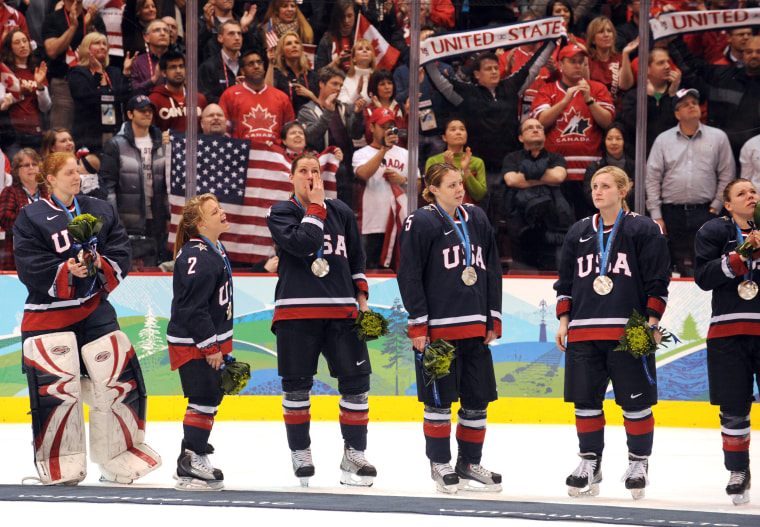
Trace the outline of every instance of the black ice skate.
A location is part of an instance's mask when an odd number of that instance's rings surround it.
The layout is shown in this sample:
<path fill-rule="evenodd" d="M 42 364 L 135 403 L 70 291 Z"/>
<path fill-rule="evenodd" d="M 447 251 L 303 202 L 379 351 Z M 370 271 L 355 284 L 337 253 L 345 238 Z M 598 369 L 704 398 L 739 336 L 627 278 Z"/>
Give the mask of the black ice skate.
<path fill-rule="evenodd" d="M 208 458 L 207 453 L 199 454 L 189 449 L 185 448 L 178 458 L 177 465 L 175 489 L 183 491 L 216 491 L 224 489 L 224 477 L 222 471 L 212 466 Z M 208 453 L 213 452 L 213 446 L 206 450 Z"/>
<path fill-rule="evenodd" d="M 310 446 L 308 449 L 291 451 L 291 456 L 294 473 L 296 477 L 300 478 L 300 485 L 307 488 L 309 484 L 309 478 L 315 475 L 315 469 L 312 458 Z"/>
<path fill-rule="evenodd" d="M 376 468 L 366 460 L 364 453 L 349 446 L 344 446 L 344 454 L 340 465 L 341 471 L 341 477 L 340 482 L 342 485 L 355 486 L 372 486 L 377 473 Z"/>
<path fill-rule="evenodd" d="M 648 456 L 639 456 L 629 453 L 629 467 L 620 480 L 625 482 L 625 487 L 630 490 L 634 500 L 645 498 L 645 487 L 649 484 L 648 475 Z"/>
<path fill-rule="evenodd" d="M 502 488 L 501 484 L 502 480 L 501 474 L 489 471 L 479 464 L 473 463 L 468 463 L 461 457 L 459 457 L 456 464 L 455 471 L 459 479 L 458 489 L 483 492 L 501 492 Z"/>
<path fill-rule="evenodd" d="M 751 480 L 749 468 L 741 471 L 731 471 L 730 478 L 726 488 L 726 492 L 731 498 L 735 506 L 748 503 L 750 501 L 749 490 L 751 486 L 750 481 Z"/>
<path fill-rule="evenodd" d="M 449 463 L 438 463 L 431 461 L 431 478 L 435 481 L 437 490 L 444 493 L 453 494 L 457 492 L 459 483 L 460 482 L 459 477 Z"/>
<path fill-rule="evenodd" d="M 602 456 L 594 453 L 580 453 L 581 462 L 572 474 L 566 478 L 566 484 L 568 487 L 568 495 L 572 497 L 587 496 L 595 496 L 599 494 L 599 484 L 602 480 L 602 475 L 601 466 Z"/>

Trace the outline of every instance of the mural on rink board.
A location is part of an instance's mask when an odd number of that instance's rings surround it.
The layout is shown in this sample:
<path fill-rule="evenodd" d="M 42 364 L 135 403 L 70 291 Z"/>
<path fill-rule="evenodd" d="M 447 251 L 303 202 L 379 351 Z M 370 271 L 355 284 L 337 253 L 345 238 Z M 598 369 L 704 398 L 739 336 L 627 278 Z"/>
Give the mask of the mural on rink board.
<path fill-rule="evenodd" d="M 558 325 L 555 312 L 554 278 L 509 278 L 503 280 L 503 336 L 491 345 L 500 397 L 538 397 L 559 398 L 563 396 L 564 354 L 556 348 L 554 338 Z M 671 343 L 657 354 L 659 396 L 661 400 L 708 401 L 705 341 L 710 317 L 710 294 L 700 290 L 691 280 L 671 282 L 668 307 L 661 325 L 678 335 L 682 343 Z M 170 370 L 165 334 L 171 308 L 172 280 L 171 275 L 130 275 L 109 298 L 116 310 L 122 328 L 129 337 L 141 362 L 149 395 L 182 395 L 179 376 Z M 233 356 L 252 365 L 252 377 L 241 395 L 281 395 L 280 379 L 277 374 L 275 337 L 270 331 L 276 276 L 234 276 L 235 315 Z M 391 334 L 369 343 L 373 372 L 371 382 L 371 395 L 417 395 L 410 340 L 405 336 L 406 318 L 395 277 L 369 278 L 371 308 L 389 318 Z M 22 356 L 19 330 L 26 291 L 15 275 L 0 275 L 0 288 L 5 299 L 0 306 L 0 396 L 27 396 L 27 384 L 20 367 Z M 313 394 L 337 394 L 337 385 L 321 359 Z"/>

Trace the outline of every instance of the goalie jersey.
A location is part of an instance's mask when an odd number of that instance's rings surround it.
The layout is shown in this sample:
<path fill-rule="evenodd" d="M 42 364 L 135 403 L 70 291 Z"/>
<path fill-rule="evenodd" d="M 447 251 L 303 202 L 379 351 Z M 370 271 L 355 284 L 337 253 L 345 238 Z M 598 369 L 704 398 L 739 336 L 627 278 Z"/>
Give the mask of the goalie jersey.
<path fill-rule="evenodd" d="M 167 329 L 167 337 L 172 371 L 192 359 L 198 359 L 221 351 L 224 355 L 232 352 L 233 322 L 232 311 L 233 287 L 232 280 L 224 260 L 213 247 L 200 238 L 193 238 L 185 244 L 177 255 L 173 277 L 173 297 L 171 309 L 171 316 Z"/>
<path fill-rule="evenodd" d="M 401 229 L 400 242 L 401 259 L 398 274 L 398 284 L 404 305 L 409 314 L 409 337 L 429 336 L 431 341 L 441 337 L 447 340 L 484 337 L 489 329 L 501 337 L 501 320 L 502 284 L 501 267 L 491 226 L 483 210 L 471 204 L 459 206 L 459 218 L 466 222 L 471 248 L 471 264 L 477 275 L 477 282 L 468 287 L 462 282 L 462 273 L 466 266 L 463 245 L 449 220 L 442 215 L 436 205 L 427 205 L 408 216 Z"/>
<path fill-rule="evenodd" d="M 355 318 L 358 314 L 356 296 L 361 291 L 368 295 L 368 288 L 365 272 L 365 257 L 361 238 L 354 214 L 342 201 L 331 199 L 326 199 L 323 206 L 312 204 L 304 211 L 295 199 L 275 203 L 269 210 L 266 220 L 279 257 L 278 280 L 275 290 L 275 307 L 273 323 L 285 319 L 320 319 Z M 320 247 L 329 266 L 329 273 L 320 279 L 312 271 L 311 265 L 317 258 Z"/>
<path fill-rule="evenodd" d="M 659 227 L 651 218 L 629 212 L 622 216 L 608 256 L 607 275 L 612 281 L 614 287 L 608 295 L 599 295 L 594 290 L 593 283 L 600 273 L 599 245 L 597 235 L 597 225 L 601 222 L 600 214 L 595 214 L 575 223 L 566 235 L 561 254 L 559 269 L 559 278 L 554 285 L 557 295 L 557 317 L 568 314 L 570 318 L 568 333 L 568 342 L 592 340 L 618 340 L 623 333 L 626 323 L 636 309 L 643 317 L 654 316 L 661 319 L 666 307 L 670 274 L 670 258 L 666 239 Z M 612 227 L 603 229 L 605 246 Z"/>

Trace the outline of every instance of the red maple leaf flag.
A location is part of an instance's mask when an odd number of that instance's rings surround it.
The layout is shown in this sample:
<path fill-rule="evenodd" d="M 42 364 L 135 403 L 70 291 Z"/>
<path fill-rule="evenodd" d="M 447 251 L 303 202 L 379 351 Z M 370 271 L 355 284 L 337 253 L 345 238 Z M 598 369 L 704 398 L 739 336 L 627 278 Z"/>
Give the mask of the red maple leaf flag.
<path fill-rule="evenodd" d="M 392 70 L 400 56 L 400 52 L 389 44 L 377 29 L 361 14 L 359 13 L 355 41 L 362 37 L 372 43 L 376 59 L 376 69 L 385 69 Z"/>
<path fill-rule="evenodd" d="M 5 89 L 5 93 L 10 93 L 16 102 L 21 100 L 21 87 L 19 79 L 15 75 L 12 70 L 3 63 L 0 63 L 0 81 Z"/>

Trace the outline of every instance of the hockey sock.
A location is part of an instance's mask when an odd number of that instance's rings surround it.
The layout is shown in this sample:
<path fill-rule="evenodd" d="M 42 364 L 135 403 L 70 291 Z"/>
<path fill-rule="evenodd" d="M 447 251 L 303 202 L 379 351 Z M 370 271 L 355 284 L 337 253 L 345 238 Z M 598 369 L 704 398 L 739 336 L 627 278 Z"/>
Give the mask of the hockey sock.
<path fill-rule="evenodd" d="M 720 417 L 722 441 L 724 456 L 724 466 L 730 471 L 739 471 L 747 469 L 750 464 L 749 452 L 750 444 L 750 407 L 730 407 L 720 406 Z"/>
<path fill-rule="evenodd" d="M 208 441 L 214 422 L 215 416 L 218 410 L 218 406 L 206 406 L 189 401 L 183 422 L 184 438 L 184 443 L 186 447 L 195 452 L 202 454 L 206 452 Z"/>
<path fill-rule="evenodd" d="M 367 392 L 355 395 L 342 395 L 339 401 L 339 419 L 341 431 L 345 444 L 352 447 L 357 450 L 362 451 L 366 450 L 367 442 L 367 435 L 368 415 L 369 409 Z"/>
<path fill-rule="evenodd" d="M 576 429 L 578 437 L 580 453 L 594 453 L 598 455 L 602 454 L 604 447 L 604 431 L 606 423 L 605 417 L 602 408 L 581 408 L 576 405 L 575 414 Z"/>
<path fill-rule="evenodd" d="M 626 432 L 628 449 L 630 453 L 639 456 L 650 456 L 652 451 L 654 427 L 654 418 L 650 407 L 636 409 L 623 409 L 624 425 Z"/>
<path fill-rule="evenodd" d="M 290 450 L 306 450 L 310 445 L 310 391 L 296 391 L 294 392 L 284 392 L 283 399 L 283 412 L 288 443 Z"/>
<path fill-rule="evenodd" d="M 451 459 L 450 441 L 451 423 L 451 408 L 438 408 L 425 405 L 423 429 L 426 443 L 426 455 L 432 461 L 438 463 L 448 463 Z"/>
<path fill-rule="evenodd" d="M 486 432 L 487 416 L 487 409 L 474 410 L 461 407 L 458 413 L 458 422 L 456 430 L 456 436 L 459 454 L 466 462 L 471 463 L 479 464 L 482 457 L 482 450 Z"/>

